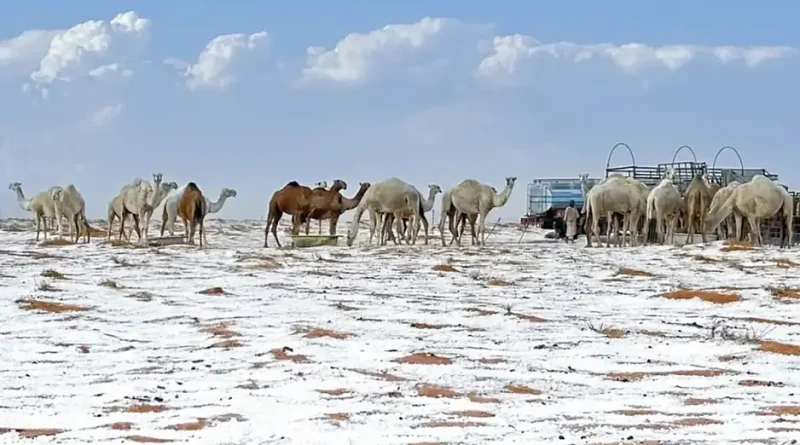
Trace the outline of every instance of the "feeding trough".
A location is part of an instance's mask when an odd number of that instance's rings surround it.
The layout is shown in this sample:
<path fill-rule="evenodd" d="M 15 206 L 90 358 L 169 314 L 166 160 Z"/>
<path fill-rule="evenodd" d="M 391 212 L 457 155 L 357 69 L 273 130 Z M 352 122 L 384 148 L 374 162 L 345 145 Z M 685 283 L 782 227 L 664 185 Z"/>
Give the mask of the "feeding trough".
<path fill-rule="evenodd" d="M 338 243 L 339 235 L 292 235 L 291 238 L 293 247 L 304 248 L 308 247 L 331 246 L 336 246 Z"/>

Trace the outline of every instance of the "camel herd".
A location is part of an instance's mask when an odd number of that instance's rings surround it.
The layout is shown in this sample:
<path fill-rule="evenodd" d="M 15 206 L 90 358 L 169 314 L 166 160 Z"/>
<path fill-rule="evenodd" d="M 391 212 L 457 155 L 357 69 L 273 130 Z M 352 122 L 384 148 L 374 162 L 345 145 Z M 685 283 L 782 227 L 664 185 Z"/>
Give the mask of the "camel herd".
<path fill-rule="evenodd" d="M 704 174 L 696 174 L 682 195 L 674 183 L 674 170 L 668 169 L 658 186 L 651 189 L 642 182 L 627 176 L 611 175 L 590 189 L 586 180 L 588 175 L 580 175 L 585 205 L 587 246 L 591 247 L 593 234 L 599 245 L 599 222 L 603 215 L 608 222 L 608 233 L 615 233 L 615 245 L 621 246 L 625 244 L 625 234 L 630 233 L 630 246 L 635 245 L 640 233 L 645 233 L 654 220 L 658 241 L 663 243 L 669 237 L 673 243 L 675 231 L 678 220 L 683 219 L 687 233 L 686 243 L 692 243 L 695 232 L 699 232 L 705 243 L 707 233 L 716 231 L 721 238 L 743 239 L 742 222 L 745 217 L 750 228 L 751 241 L 758 246 L 762 245 L 761 232 L 761 221 L 777 216 L 781 221 L 783 228 L 781 247 L 791 247 L 793 243 L 793 199 L 786 189 L 763 175 L 757 175 L 744 184 L 734 180 L 724 187 L 710 182 Z M 611 236 L 607 236 L 606 247 L 611 246 Z M 619 237 L 620 220 L 622 227 L 622 241 Z"/>

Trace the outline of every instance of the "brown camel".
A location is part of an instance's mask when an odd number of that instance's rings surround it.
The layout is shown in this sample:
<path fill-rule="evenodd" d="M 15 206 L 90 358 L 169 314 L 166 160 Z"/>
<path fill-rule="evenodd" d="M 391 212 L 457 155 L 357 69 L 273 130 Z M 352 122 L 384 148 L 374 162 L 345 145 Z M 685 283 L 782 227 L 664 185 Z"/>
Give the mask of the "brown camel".
<path fill-rule="evenodd" d="M 199 247 L 203 248 L 204 224 L 204 219 L 207 213 L 206 201 L 201 191 L 194 182 L 189 182 L 186 186 L 178 206 L 178 215 L 182 220 L 184 227 L 186 239 L 189 244 L 194 244 L 193 238 L 196 230 L 199 226 Z"/>
<path fill-rule="evenodd" d="M 371 184 L 369 183 L 359 183 L 359 189 L 356 195 L 352 198 L 343 197 L 340 192 L 331 202 L 327 209 L 318 207 L 309 214 L 309 219 L 314 219 L 320 221 L 327 219 L 330 221 L 329 235 L 335 235 L 337 231 L 338 218 L 345 212 L 356 208 Z M 312 193 L 317 193 L 317 190 L 326 190 L 323 188 L 319 187 L 312 190 Z"/>
<path fill-rule="evenodd" d="M 283 214 L 286 213 L 292 215 L 292 235 L 298 235 L 300 224 L 306 220 L 308 215 L 311 202 L 312 191 L 309 187 L 300 185 L 297 181 L 291 181 L 282 188 L 274 192 L 270 200 L 266 227 L 265 230 L 265 240 L 264 247 L 268 247 L 268 235 L 270 231 L 270 227 L 278 247 L 282 247 L 277 236 L 277 226 Z M 308 233 L 308 224 L 305 232 Z"/>
<path fill-rule="evenodd" d="M 308 234 L 312 215 L 320 213 L 327 214 L 334 208 L 341 209 L 341 196 L 340 191 L 348 189 L 346 182 L 340 179 L 335 179 L 330 189 L 326 189 L 322 187 L 318 187 L 312 190 L 311 200 L 309 207 L 309 212 L 306 218 L 306 234 Z M 330 234 L 335 235 L 335 232 Z"/>
<path fill-rule="evenodd" d="M 711 203 L 711 194 L 708 186 L 702 174 L 697 174 L 690 183 L 684 194 L 685 213 L 686 217 L 687 234 L 686 243 L 692 243 L 696 228 L 695 224 L 699 224 L 699 228 L 703 243 L 706 243 L 706 228 L 705 219 Z"/>

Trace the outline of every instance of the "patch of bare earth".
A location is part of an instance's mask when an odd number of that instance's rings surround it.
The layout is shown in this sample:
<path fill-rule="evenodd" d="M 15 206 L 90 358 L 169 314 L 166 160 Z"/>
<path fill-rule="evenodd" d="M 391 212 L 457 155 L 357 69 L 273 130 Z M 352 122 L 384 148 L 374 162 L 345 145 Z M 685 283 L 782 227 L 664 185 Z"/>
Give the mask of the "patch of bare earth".
<path fill-rule="evenodd" d="M 497 286 L 510 286 L 513 284 L 512 283 L 502 279 L 496 278 L 490 278 L 486 281 L 488 285 Z"/>
<path fill-rule="evenodd" d="M 416 323 L 411 323 L 410 326 L 417 329 L 440 329 L 452 327 L 452 325 L 444 324 L 436 324 L 422 323 L 414 322 Z"/>
<path fill-rule="evenodd" d="M 501 403 L 501 399 L 491 397 L 481 396 L 473 392 L 471 392 L 466 395 L 470 401 L 474 403 L 480 403 L 484 404 L 495 403 Z"/>
<path fill-rule="evenodd" d="M 140 404 L 136 404 L 128 407 L 124 409 L 125 412 L 134 413 L 155 413 L 162 412 L 168 409 L 166 406 L 162 405 Z"/>
<path fill-rule="evenodd" d="M 451 265 L 447 264 L 438 264 L 440 265 L 436 265 L 431 268 L 435 271 L 444 272 L 457 272 L 457 269 Z"/>
<path fill-rule="evenodd" d="M 397 382 L 404 381 L 408 381 L 408 378 L 398 376 L 387 372 L 381 372 L 371 371 L 359 369 L 351 369 L 355 372 L 364 375 L 388 381 Z"/>
<path fill-rule="evenodd" d="M 720 402 L 716 399 L 706 398 L 689 398 L 685 400 L 684 399 L 684 404 L 689 406 L 693 406 L 711 404 L 716 404 Z"/>
<path fill-rule="evenodd" d="M 776 260 L 776 265 L 778 268 L 789 269 L 793 268 L 798 266 L 798 263 L 788 259 L 784 259 L 782 258 Z"/>
<path fill-rule="evenodd" d="M 236 339 L 228 339 L 222 341 L 211 344 L 208 348 L 216 348 L 227 349 L 240 347 L 244 346 L 242 342 Z"/>
<path fill-rule="evenodd" d="M 13 432 L 17 433 L 20 437 L 27 438 L 34 438 L 48 436 L 54 436 L 61 433 L 66 430 L 51 428 L 8 428 L 0 427 L 0 435 L 7 433 Z"/>
<path fill-rule="evenodd" d="M 346 413 L 326 413 L 325 415 L 325 419 L 336 421 L 349 421 L 350 419 L 350 414 Z"/>
<path fill-rule="evenodd" d="M 269 351 L 275 360 L 284 361 L 290 361 L 296 363 L 305 363 L 310 361 L 306 355 L 300 354 L 292 354 L 293 350 L 287 347 L 280 349 L 273 349 Z"/>
<path fill-rule="evenodd" d="M 208 288 L 200 291 L 198 292 L 199 294 L 208 295 L 226 295 L 227 293 L 223 288 L 219 287 L 211 287 L 213 288 Z"/>
<path fill-rule="evenodd" d="M 770 291 L 773 297 L 780 300 L 795 300 L 800 301 L 800 288 L 780 287 L 771 287 Z"/>
<path fill-rule="evenodd" d="M 432 353 L 415 353 L 410 355 L 394 359 L 392 361 L 397 363 L 421 365 L 447 365 L 452 364 L 452 360 L 446 357 L 438 356 Z"/>
<path fill-rule="evenodd" d="M 687 427 L 705 425 L 720 424 L 724 423 L 714 419 L 703 417 L 689 417 L 674 421 L 672 424 L 680 426 L 685 426 Z"/>
<path fill-rule="evenodd" d="M 521 385 L 510 384 L 505 387 L 505 390 L 510 393 L 516 394 L 535 395 L 541 395 L 542 391 L 527 386 Z"/>
<path fill-rule="evenodd" d="M 124 437 L 128 441 L 139 443 L 169 443 L 175 441 L 171 439 L 166 439 L 147 436 L 135 435 L 131 436 Z"/>
<path fill-rule="evenodd" d="M 661 296 L 668 299 L 681 300 L 685 300 L 697 298 L 707 302 L 718 304 L 726 304 L 740 301 L 742 299 L 740 295 L 733 293 L 724 293 L 705 290 L 679 289 L 674 291 L 661 294 Z"/>
<path fill-rule="evenodd" d="M 759 350 L 772 353 L 784 355 L 800 356 L 800 346 L 791 344 L 784 343 L 773 341 L 759 341 Z"/>
<path fill-rule="evenodd" d="M 200 328 L 201 332 L 210 334 L 215 337 L 225 338 L 227 339 L 235 337 L 239 337 L 242 335 L 237 332 L 231 329 L 231 324 L 227 323 L 215 323 L 217 324 L 205 325 Z"/>
<path fill-rule="evenodd" d="M 132 429 L 134 425 L 134 423 L 128 422 L 114 422 L 116 423 L 109 424 L 108 427 L 113 430 L 122 431 L 126 431 Z"/>
<path fill-rule="evenodd" d="M 487 411 L 477 410 L 463 410 L 461 411 L 456 411 L 448 413 L 459 417 L 480 418 L 486 418 L 495 417 L 495 414 Z"/>
<path fill-rule="evenodd" d="M 615 276 L 620 276 L 643 277 L 654 277 L 657 276 L 652 273 L 632 268 L 622 267 L 615 273 Z"/>
<path fill-rule="evenodd" d="M 347 389 L 340 388 L 336 389 L 317 389 L 316 391 L 320 393 L 332 396 L 340 396 L 353 393 L 352 392 L 352 391 Z"/>
<path fill-rule="evenodd" d="M 748 242 L 742 241 L 737 241 L 727 240 L 723 243 L 723 247 L 720 250 L 723 252 L 746 251 L 751 251 L 756 249 L 753 244 Z"/>
<path fill-rule="evenodd" d="M 180 431 L 195 431 L 203 429 L 208 425 L 208 420 L 203 418 L 199 418 L 194 422 L 190 422 L 180 423 L 168 426 L 167 429 L 170 429 Z"/>
<path fill-rule="evenodd" d="M 453 398 L 460 397 L 461 394 L 451 389 L 445 387 L 434 385 L 429 385 L 421 384 L 417 386 L 417 392 L 418 396 L 422 397 L 443 398 Z"/>
<path fill-rule="evenodd" d="M 677 371 L 649 372 L 620 372 L 610 373 L 606 375 L 607 379 L 623 382 L 639 381 L 647 377 L 660 376 L 671 376 L 669 375 L 684 376 L 713 377 L 719 376 L 733 371 L 717 370 L 679 370 Z"/>
<path fill-rule="evenodd" d="M 335 331 L 321 328 L 307 327 L 300 327 L 295 329 L 295 334 L 299 334 L 302 333 L 304 338 L 309 338 L 313 339 L 326 337 L 335 339 L 342 340 L 346 339 L 352 335 L 348 333 Z"/>
<path fill-rule="evenodd" d="M 483 316 L 494 315 L 498 313 L 497 311 L 490 310 L 478 308 L 468 308 L 464 311 L 471 312 L 472 312 L 479 316 Z"/>
<path fill-rule="evenodd" d="M 29 299 L 21 299 L 16 301 L 23 310 L 48 312 L 51 313 L 77 312 L 88 311 L 89 307 L 72 304 L 41 300 Z"/>
<path fill-rule="evenodd" d="M 74 243 L 66 239 L 62 238 L 53 238 L 40 242 L 40 246 L 45 247 L 57 247 L 62 246 L 73 245 Z"/>
<path fill-rule="evenodd" d="M 512 315 L 518 318 L 519 319 L 537 323 L 544 322 L 548 322 L 549 320 L 539 317 L 532 315 L 523 314 L 519 313 L 511 312 L 510 315 Z"/>

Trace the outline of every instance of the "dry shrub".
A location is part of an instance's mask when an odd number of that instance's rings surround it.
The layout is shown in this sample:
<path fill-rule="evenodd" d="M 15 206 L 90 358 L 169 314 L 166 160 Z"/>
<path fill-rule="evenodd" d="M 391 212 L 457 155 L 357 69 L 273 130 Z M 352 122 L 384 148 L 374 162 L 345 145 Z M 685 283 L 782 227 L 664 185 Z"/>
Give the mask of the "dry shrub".
<path fill-rule="evenodd" d="M 657 276 L 648 272 L 631 268 L 621 267 L 615 274 L 615 276 L 623 276 L 644 277 L 653 277 Z"/>
<path fill-rule="evenodd" d="M 394 359 L 391 361 L 398 363 L 424 365 L 445 365 L 452 364 L 452 360 L 446 357 L 441 357 L 431 353 L 415 353 L 410 355 Z"/>
<path fill-rule="evenodd" d="M 105 230 L 92 227 L 90 227 L 89 230 L 90 237 L 95 238 L 103 238 L 108 236 L 108 232 Z"/>
<path fill-rule="evenodd" d="M 230 324 L 226 323 L 216 323 L 218 324 L 204 326 L 201 328 L 201 332 L 208 333 L 216 337 L 226 338 L 238 337 L 242 335 L 230 329 Z"/>
<path fill-rule="evenodd" d="M 285 347 L 281 349 L 274 349 L 269 351 L 275 360 L 284 361 L 290 361 L 296 363 L 302 363 L 309 362 L 308 356 L 301 354 L 290 354 L 294 351 L 291 348 Z"/>
<path fill-rule="evenodd" d="M 698 298 L 704 301 L 719 304 L 726 304 L 740 301 L 742 299 L 740 295 L 733 293 L 725 293 L 703 290 L 679 289 L 674 291 L 661 294 L 661 296 L 668 299 L 683 300 Z"/>
<path fill-rule="evenodd" d="M 791 344 L 784 343 L 773 341 L 760 341 L 759 350 L 766 352 L 774 353 L 784 355 L 800 356 L 800 346 Z"/>
<path fill-rule="evenodd" d="M 488 309 L 474 308 L 468 308 L 464 311 L 473 312 L 477 314 L 477 315 L 482 316 L 494 315 L 498 313 L 497 311 L 487 310 Z"/>
<path fill-rule="evenodd" d="M 497 364 L 506 362 L 506 360 L 502 358 L 480 358 L 482 359 L 478 359 L 478 362 L 485 364 Z"/>
<path fill-rule="evenodd" d="M 498 278 L 489 278 L 487 282 L 488 285 L 497 286 L 508 286 L 512 285 L 512 283 Z"/>
<path fill-rule="evenodd" d="M 36 286 L 36 290 L 44 292 L 59 292 L 60 290 L 51 284 L 47 282 L 38 282 Z"/>
<path fill-rule="evenodd" d="M 790 269 L 798 266 L 798 263 L 788 259 L 784 259 L 782 258 L 776 260 L 776 266 L 779 268 Z"/>
<path fill-rule="evenodd" d="M 296 328 L 294 334 L 304 333 L 303 337 L 312 339 L 316 338 L 320 338 L 327 337 L 342 340 L 346 339 L 352 335 L 348 333 L 335 331 L 326 329 L 309 327 L 305 327 L 301 328 Z"/>
<path fill-rule="evenodd" d="M 515 385 L 513 384 L 506 386 L 505 391 L 516 394 L 539 395 L 543 393 L 540 390 L 522 385 Z"/>
<path fill-rule="evenodd" d="M 73 245 L 74 243 L 66 239 L 60 238 L 51 238 L 46 241 L 42 241 L 39 246 L 46 247 L 55 247 L 62 246 Z"/>
<path fill-rule="evenodd" d="M 593 325 L 592 323 L 588 323 L 587 325 L 590 330 L 597 333 L 605 336 L 609 338 L 620 338 L 624 337 L 627 333 L 627 331 L 620 329 L 611 327 L 607 327 L 602 324 L 598 327 Z"/>
<path fill-rule="evenodd" d="M 73 312 L 80 312 L 89 310 L 89 308 L 85 306 L 50 301 L 27 299 L 16 300 L 22 310 L 39 311 L 54 313 Z"/>
<path fill-rule="evenodd" d="M 452 266 L 453 265 L 445 264 L 438 264 L 440 265 L 436 265 L 431 268 L 435 271 L 444 272 L 457 272 L 457 269 Z"/>
<path fill-rule="evenodd" d="M 99 286 L 115 289 L 119 289 L 122 287 L 118 283 L 114 281 L 109 279 L 105 279 L 99 283 L 98 282 Z"/>
<path fill-rule="evenodd" d="M 800 288 L 780 287 L 770 287 L 769 289 L 773 297 L 778 299 L 793 300 L 800 300 Z"/>
<path fill-rule="evenodd" d="M 723 252 L 743 251 L 747 251 L 756 250 L 752 243 L 745 241 L 737 241 L 727 240 L 723 243 L 723 247 L 720 250 Z"/>
<path fill-rule="evenodd" d="M 644 409 L 624 409 L 622 410 L 615 410 L 610 413 L 621 415 L 628 416 L 633 416 L 652 415 L 665 414 L 659 411 Z"/>
<path fill-rule="evenodd" d="M 68 279 L 63 274 L 55 270 L 51 269 L 47 269 L 47 270 L 42 271 L 40 275 L 43 277 L 52 279 L 63 280 Z"/>
<path fill-rule="evenodd" d="M 205 289 L 198 292 L 199 294 L 208 295 L 225 295 L 227 294 L 222 287 L 213 287 L 211 288 Z"/>

